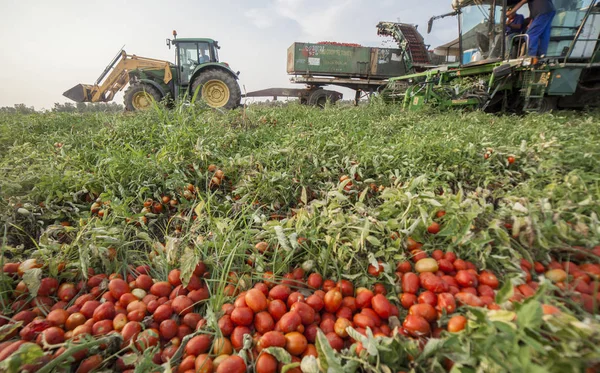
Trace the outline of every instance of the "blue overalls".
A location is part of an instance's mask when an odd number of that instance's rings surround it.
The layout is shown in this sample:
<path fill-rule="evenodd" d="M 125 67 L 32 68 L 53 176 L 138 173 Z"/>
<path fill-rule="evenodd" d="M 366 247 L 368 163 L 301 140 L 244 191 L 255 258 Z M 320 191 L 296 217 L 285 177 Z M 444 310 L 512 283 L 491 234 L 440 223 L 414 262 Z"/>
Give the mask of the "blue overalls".
<path fill-rule="evenodd" d="M 541 56 L 546 54 L 548 49 L 550 38 L 552 21 L 555 15 L 555 9 L 552 3 L 552 0 L 528 0 L 528 4 L 532 21 L 526 34 L 529 35 L 529 43 L 528 56 Z"/>

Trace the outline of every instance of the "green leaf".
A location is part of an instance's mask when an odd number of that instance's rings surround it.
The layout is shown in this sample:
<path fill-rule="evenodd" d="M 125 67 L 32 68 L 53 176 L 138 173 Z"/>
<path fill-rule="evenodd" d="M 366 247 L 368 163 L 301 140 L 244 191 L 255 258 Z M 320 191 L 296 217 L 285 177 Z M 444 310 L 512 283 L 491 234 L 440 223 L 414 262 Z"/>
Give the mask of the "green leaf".
<path fill-rule="evenodd" d="M 331 347 L 326 337 L 322 331 L 319 328 L 317 332 L 316 344 L 315 346 L 318 352 L 318 357 L 321 369 L 324 371 L 339 372 L 343 371 L 340 358 L 336 354 L 335 350 Z"/>
<path fill-rule="evenodd" d="M 36 297 L 41 283 L 42 274 L 42 270 L 39 268 L 33 268 L 26 271 L 23 275 L 23 280 L 26 285 L 28 290 L 32 297 Z"/>
<path fill-rule="evenodd" d="M 302 359 L 300 367 L 302 372 L 305 373 L 319 373 L 319 368 L 317 360 L 314 356 L 310 355 L 307 355 Z"/>
<path fill-rule="evenodd" d="M 263 350 L 264 351 L 269 354 L 273 356 L 280 362 L 284 364 L 290 364 L 291 362 L 291 355 L 284 349 L 280 347 L 270 347 Z"/>
<path fill-rule="evenodd" d="M 505 302 L 509 299 L 514 295 L 514 289 L 512 284 L 510 280 L 508 278 L 505 283 L 502 287 L 497 293 L 496 295 L 496 299 L 495 299 L 497 304 L 501 304 Z"/>
<path fill-rule="evenodd" d="M 421 358 L 427 358 L 444 347 L 444 345 L 445 339 L 440 339 L 433 338 L 429 339 L 423 350 Z"/>
<path fill-rule="evenodd" d="M 34 343 L 27 342 L 22 344 L 18 349 L 5 360 L 0 363 L 0 371 L 10 373 L 17 373 L 21 371 L 21 367 L 24 365 L 36 363 L 36 361 L 44 355 L 42 348 L 38 345 Z"/>
<path fill-rule="evenodd" d="M 23 321 L 17 321 L 19 322 L 6 324 L 0 327 L 0 340 L 3 340 L 15 330 L 19 328 L 23 325 Z"/>
<path fill-rule="evenodd" d="M 292 363 L 284 365 L 281 370 L 281 373 L 285 373 L 295 368 L 300 367 L 301 363 L 295 362 L 296 363 Z"/>
<path fill-rule="evenodd" d="M 180 277 L 183 287 L 187 286 L 199 261 L 195 253 L 194 249 L 190 248 L 191 247 L 186 247 L 180 260 L 180 271 L 181 269 Z"/>
<path fill-rule="evenodd" d="M 543 313 L 541 305 L 537 300 L 533 300 L 528 302 L 523 303 L 522 307 L 517 311 L 517 323 L 521 328 L 536 329 L 541 325 Z"/>
<path fill-rule="evenodd" d="M 308 200 L 306 188 L 303 185 L 301 195 L 301 200 L 304 204 L 305 206 L 308 202 Z"/>

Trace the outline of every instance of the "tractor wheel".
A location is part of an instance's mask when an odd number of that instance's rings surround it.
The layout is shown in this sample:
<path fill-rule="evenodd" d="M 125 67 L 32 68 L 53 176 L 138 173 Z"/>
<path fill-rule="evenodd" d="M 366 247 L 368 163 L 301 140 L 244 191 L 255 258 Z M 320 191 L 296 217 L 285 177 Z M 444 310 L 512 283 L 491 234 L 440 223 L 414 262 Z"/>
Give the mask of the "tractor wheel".
<path fill-rule="evenodd" d="M 127 89 L 124 95 L 124 105 L 126 110 L 129 111 L 144 110 L 150 108 L 154 101 L 159 102 L 162 98 L 160 92 L 155 88 L 148 84 L 140 83 L 134 83 Z"/>
<path fill-rule="evenodd" d="M 192 98 L 197 92 L 197 99 L 202 98 L 209 106 L 214 108 L 233 109 L 239 106 L 241 101 L 241 91 L 238 83 L 232 75 L 222 70 L 214 69 L 210 69 L 203 72 L 196 78 L 192 84 L 192 90 L 191 94 Z"/>
<path fill-rule="evenodd" d="M 545 96 L 542 100 L 540 104 L 539 108 L 537 112 L 541 114 L 544 113 L 552 112 L 552 111 L 557 109 L 557 103 L 558 101 L 556 97 L 551 97 Z"/>

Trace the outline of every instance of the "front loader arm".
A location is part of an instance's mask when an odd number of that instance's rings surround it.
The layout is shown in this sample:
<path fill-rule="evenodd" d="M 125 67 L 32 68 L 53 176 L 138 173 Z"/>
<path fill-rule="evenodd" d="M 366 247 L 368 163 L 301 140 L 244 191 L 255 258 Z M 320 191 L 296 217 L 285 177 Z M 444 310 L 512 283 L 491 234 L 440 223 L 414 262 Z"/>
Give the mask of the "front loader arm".
<path fill-rule="evenodd" d="M 134 70 L 164 70 L 164 83 L 167 84 L 172 80 L 171 66 L 169 62 L 161 60 L 129 55 L 122 49 L 120 53 L 107 67 L 98 79 L 94 85 L 79 84 L 63 93 L 64 96 L 76 102 L 109 102 L 114 98 L 115 94 L 124 88 L 129 81 L 129 73 Z"/>

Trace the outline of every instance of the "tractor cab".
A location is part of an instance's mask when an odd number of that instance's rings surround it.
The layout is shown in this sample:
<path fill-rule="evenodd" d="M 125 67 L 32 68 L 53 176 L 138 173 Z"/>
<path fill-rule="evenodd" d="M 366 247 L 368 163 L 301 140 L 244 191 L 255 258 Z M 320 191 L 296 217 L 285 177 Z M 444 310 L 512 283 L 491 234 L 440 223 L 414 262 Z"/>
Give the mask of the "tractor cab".
<path fill-rule="evenodd" d="M 198 67 L 209 63 L 219 63 L 218 51 L 219 47 L 217 41 L 207 38 L 176 38 L 176 34 L 174 31 L 174 40 L 167 39 L 167 44 L 170 48 L 171 44 L 175 47 L 177 74 L 179 81 L 179 85 L 184 87 L 189 85 L 195 72 L 198 70 Z"/>

